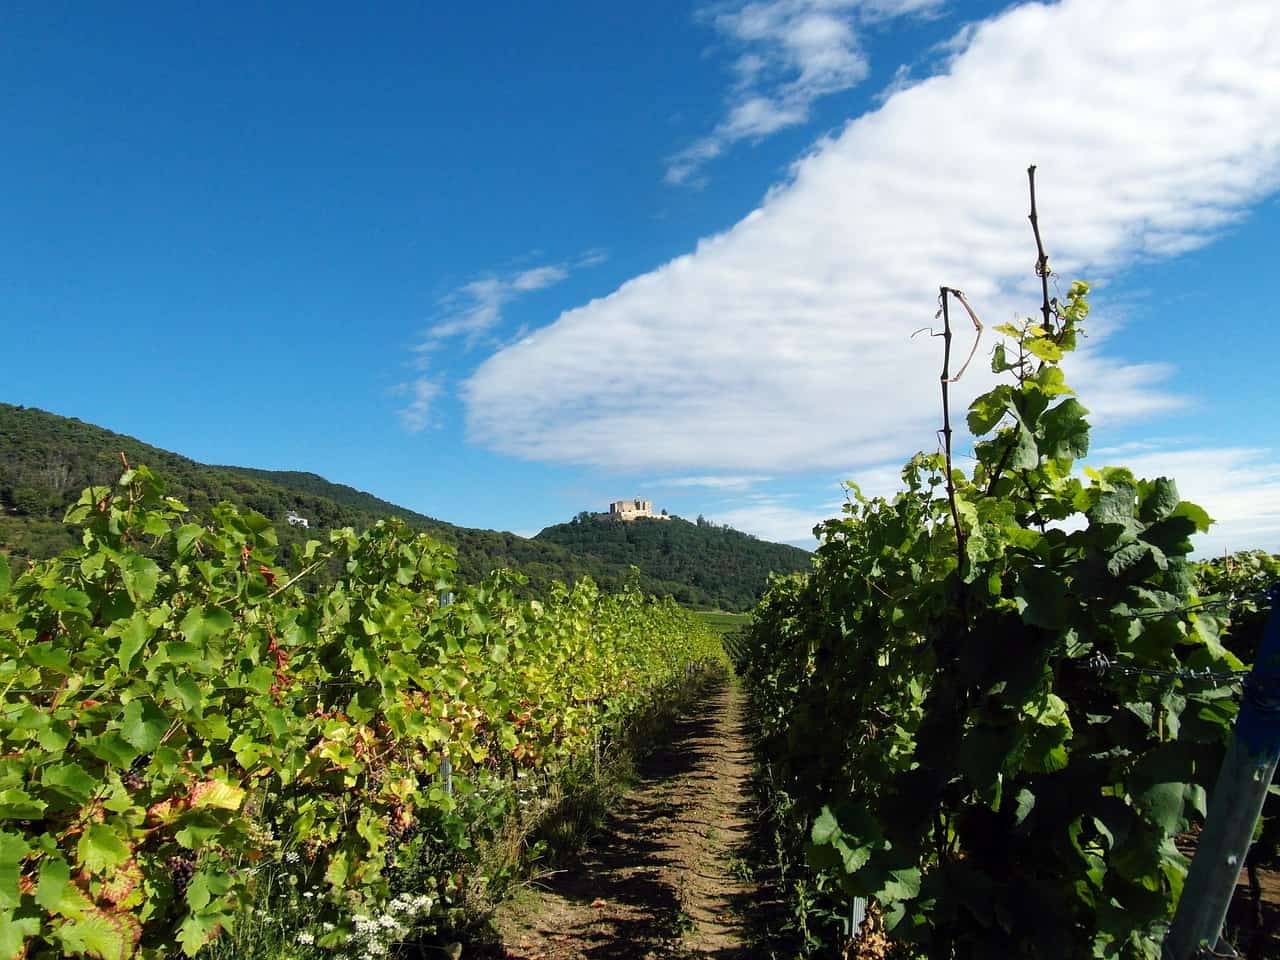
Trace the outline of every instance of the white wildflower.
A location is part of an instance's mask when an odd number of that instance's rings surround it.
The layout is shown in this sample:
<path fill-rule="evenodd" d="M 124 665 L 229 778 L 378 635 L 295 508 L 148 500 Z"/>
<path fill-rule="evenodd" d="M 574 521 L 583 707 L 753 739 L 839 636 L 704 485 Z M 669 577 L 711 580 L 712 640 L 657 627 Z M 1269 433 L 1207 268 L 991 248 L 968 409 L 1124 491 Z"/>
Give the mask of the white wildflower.
<path fill-rule="evenodd" d="M 323 931 L 327 933 L 335 930 L 336 929 L 334 924 L 326 921 L 321 924 Z"/>
<path fill-rule="evenodd" d="M 307 946 L 314 944 L 315 940 L 314 935 L 306 931 L 298 932 L 296 940 L 299 944 Z"/>
<path fill-rule="evenodd" d="M 286 863 L 297 863 L 300 861 L 300 857 L 298 853 L 292 850 L 285 853 L 283 858 Z"/>

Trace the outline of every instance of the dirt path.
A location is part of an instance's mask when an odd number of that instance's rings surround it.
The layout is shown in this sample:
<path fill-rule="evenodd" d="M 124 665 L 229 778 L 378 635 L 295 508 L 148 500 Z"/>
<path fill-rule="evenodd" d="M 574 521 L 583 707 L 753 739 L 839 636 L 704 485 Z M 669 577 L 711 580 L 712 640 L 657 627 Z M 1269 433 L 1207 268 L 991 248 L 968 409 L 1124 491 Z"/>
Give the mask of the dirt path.
<path fill-rule="evenodd" d="M 641 781 L 606 822 L 602 833 L 574 865 L 543 880 L 502 908 L 496 922 L 507 957 L 523 960 L 604 960 L 608 958 L 746 958 L 743 908 L 757 896 L 753 885 L 742 878 L 750 821 L 750 758 L 745 734 L 742 696 L 732 684 L 710 691 L 672 731 L 670 743 L 660 746 L 641 768 Z"/>

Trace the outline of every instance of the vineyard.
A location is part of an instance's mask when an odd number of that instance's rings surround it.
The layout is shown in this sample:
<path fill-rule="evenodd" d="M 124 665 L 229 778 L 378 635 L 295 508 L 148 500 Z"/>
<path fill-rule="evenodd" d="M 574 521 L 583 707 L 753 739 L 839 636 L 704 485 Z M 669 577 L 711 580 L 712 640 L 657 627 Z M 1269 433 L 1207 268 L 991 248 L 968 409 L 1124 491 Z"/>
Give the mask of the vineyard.
<path fill-rule="evenodd" d="M 212 950 L 265 907 L 306 896 L 307 928 L 281 931 L 289 956 L 384 955 L 394 944 L 449 927 L 475 886 L 496 880 L 476 868 L 485 846 L 534 815 L 557 780 L 595 757 L 641 713 L 720 655 L 719 641 L 689 613 L 630 591 L 606 597 L 587 579 L 533 602 L 515 597 L 516 575 L 504 572 L 471 586 L 456 583 L 452 551 L 394 521 L 360 534 L 341 529 L 285 558 L 265 517 L 223 504 L 198 523 L 144 466 L 126 470 L 116 488 L 89 488 L 67 517 L 83 529 L 82 547 L 19 571 L 0 559 L 0 957 L 163 957 Z"/>
<path fill-rule="evenodd" d="M 1121 467 L 1078 469 L 1090 446 L 1087 411 L 1067 384 L 1061 363 L 1077 345 L 1088 312 L 1086 284 L 1073 282 L 1063 298 L 1050 298 L 1048 263 L 1041 246 L 1039 268 L 1044 294 L 1040 317 L 1002 326 L 990 365 L 1005 381 L 972 402 L 966 421 L 975 441 L 972 470 L 953 466 L 948 403 L 951 304 L 969 305 L 957 291 L 941 289 L 944 346 L 942 450 L 910 459 L 902 471 L 904 490 L 890 499 L 868 499 L 851 483 L 844 515 L 823 524 L 812 575 L 776 579 L 734 654 L 757 713 L 766 786 L 781 843 L 802 896 L 797 908 L 811 948 L 860 950 L 848 921 L 855 898 L 871 902 L 863 943 L 891 941 L 901 957 L 1158 957 L 1190 860 L 1177 841 L 1201 823 L 1237 707 L 1238 672 L 1253 652 L 1227 643 L 1226 610 L 1201 596 L 1269 584 L 1275 565 L 1200 570 L 1190 559 L 1191 537 L 1211 521 L 1166 478 L 1143 480 Z M 1236 636 L 1261 631 L 1256 606 Z"/>
<path fill-rule="evenodd" d="M 1267 586 L 1276 568 L 1264 555 L 1243 572 L 1189 562 L 1193 536 L 1211 521 L 1202 509 L 1181 499 L 1172 479 L 1141 480 L 1123 467 L 1077 470 L 1090 445 L 1087 412 L 1068 386 L 1061 364 L 1084 332 L 1088 286 L 1074 282 L 1061 300 L 1054 298 L 1036 217 L 1032 168 L 1032 215 L 1043 294 L 1041 316 L 996 328 L 1007 339 L 992 350 L 992 369 L 1006 380 L 970 403 L 967 426 L 975 441 L 972 472 L 952 464 L 950 306 L 958 302 L 981 325 L 962 292 L 941 288 L 943 449 L 906 462 L 897 497 L 868 499 L 851 483 L 845 515 L 823 524 L 813 576 L 776 579 L 735 655 L 758 715 L 767 785 L 782 843 L 807 892 L 798 909 L 812 946 L 879 949 L 889 941 L 902 956 L 1158 957 L 1190 862 L 1178 841 L 1201 822 L 1235 712 L 1241 660 L 1225 642 L 1226 608 L 1202 600 L 1201 593 Z M 1235 635 L 1262 634 L 1256 606 Z M 858 928 L 851 904 L 870 901 L 870 918 Z M 841 915 L 847 917 L 841 946 L 828 943 Z"/>
<path fill-rule="evenodd" d="M 89 487 L 67 514 L 81 544 L 53 560 L 0 562 L 0 958 L 298 958 L 476 954 L 460 931 L 542 852 L 535 831 L 627 739 L 663 740 L 656 769 L 602 834 L 612 846 L 504 921 L 507 935 L 542 960 L 576 957 L 607 938 L 627 956 L 836 955 L 863 958 L 1161 958 L 1197 843 L 1209 849 L 1208 801 L 1238 714 L 1243 672 L 1259 655 L 1280 559 L 1259 553 L 1194 563 L 1192 538 L 1212 522 L 1169 478 L 1143 479 L 1121 466 L 1087 467 L 1091 425 L 1063 370 L 1086 328 L 1089 286 L 1075 281 L 1057 298 L 1039 232 L 1031 168 L 1031 215 L 1042 296 L 1039 316 L 999 327 L 990 367 L 1000 381 L 968 406 L 972 466 L 956 466 L 951 418 L 952 356 L 952 306 L 983 327 L 963 292 L 940 288 L 942 425 L 939 451 L 910 458 L 895 497 L 868 498 L 851 482 L 843 515 L 823 523 L 811 572 L 774 577 L 753 615 L 690 612 L 632 589 L 606 595 L 588 578 L 528 600 L 522 575 L 502 570 L 472 585 L 459 581 L 455 551 L 395 519 L 283 548 L 266 516 L 225 502 L 197 516 L 145 466 L 128 466 L 114 487 Z M 1280 854 L 1280 795 L 1272 795 L 1247 863 L 1226 859 L 1231 877 L 1246 865 L 1261 917 L 1259 866 Z M 696 688 L 702 709 L 657 733 L 645 723 Z M 779 911 L 788 918 L 746 949 L 747 912 Z M 699 686 L 718 672 L 728 646 L 740 688 Z M 757 797 L 748 800 L 753 739 Z"/>

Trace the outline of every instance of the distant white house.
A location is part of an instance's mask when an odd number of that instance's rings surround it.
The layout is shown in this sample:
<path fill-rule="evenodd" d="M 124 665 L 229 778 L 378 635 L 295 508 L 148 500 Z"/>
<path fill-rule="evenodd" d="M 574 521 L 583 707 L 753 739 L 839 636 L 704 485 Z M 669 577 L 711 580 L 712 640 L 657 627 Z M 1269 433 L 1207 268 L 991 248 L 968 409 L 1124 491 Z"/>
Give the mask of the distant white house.
<path fill-rule="evenodd" d="M 303 528 L 309 529 L 309 520 L 291 511 L 287 514 L 286 519 L 287 523 L 291 526 L 299 526 Z"/>

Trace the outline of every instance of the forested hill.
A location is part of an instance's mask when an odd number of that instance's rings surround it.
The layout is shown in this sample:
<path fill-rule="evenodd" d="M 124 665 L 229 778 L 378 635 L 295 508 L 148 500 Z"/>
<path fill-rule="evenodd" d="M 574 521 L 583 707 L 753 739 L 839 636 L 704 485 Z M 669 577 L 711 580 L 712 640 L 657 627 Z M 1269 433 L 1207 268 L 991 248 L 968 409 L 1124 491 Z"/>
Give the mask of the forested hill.
<path fill-rule="evenodd" d="M 363 529 L 388 516 L 396 516 L 458 549 L 459 576 L 473 582 L 497 567 L 513 567 L 530 578 L 530 592 L 541 592 L 555 579 L 571 582 L 586 574 L 612 592 L 634 576 L 625 562 L 616 563 L 577 554 L 553 542 L 527 539 L 510 533 L 456 526 L 407 509 L 311 473 L 207 465 L 96 426 L 36 409 L 0 403 L 0 549 L 21 557 L 49 557 L 73 545 L 74 533 L 60 519 L 86 486 L 112 484 L 121 472 L 120 453 L 132 464 L 146 464 L 166 482 L 168 492 L 200 514 L 222 500 L 257 511 L 273 520 L 283 544 L 299 543 L 329 528 L 347 526 Z M 743 595 L 741 590 L 713 593 L 687 580 L 670 580 L 642 572 L 637 583 L 643 590 L 700 606 L 728 608 L 728 597 Z M 290 511 L 309 519 L 310 530 L 288 526 L 284 519 Z"/>
<path fill-rule="evenodd" d="M 760 540 L 748 534 L 698 518 L 696 524 L 676 517 L 665 520 L 643 518 L 624 523 L 595 514 L 583 513 L 569 523 L 548 527 L 536 535 L 536 541 L 559 545 L 581 556 L 593 558 L 603 563 L 637 566 L 646 577 L 689 584 L 692 589 L 719 598 L 720 607 L 727 610 L 744 610 L 752 606 L 765 586 L 769 572 L 788 573 L 810 569 L 812 554 L 797 547 Z"/>

